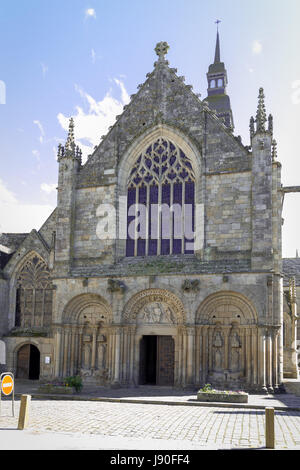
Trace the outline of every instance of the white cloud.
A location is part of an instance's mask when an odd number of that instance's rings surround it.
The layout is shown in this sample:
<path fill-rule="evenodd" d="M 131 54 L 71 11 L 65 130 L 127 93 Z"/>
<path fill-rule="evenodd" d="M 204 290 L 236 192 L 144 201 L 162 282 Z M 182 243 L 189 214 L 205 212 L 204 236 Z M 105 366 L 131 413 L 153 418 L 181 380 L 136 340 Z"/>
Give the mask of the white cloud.
<path fill-rule="evenodd" d="M 91 18 L 96 18 L 96 13 L 94 9 L 93 8 L 89 8 L 85 10 L 85 16 L 86 18 L 93 17 Z"/>
<path fill-rule="evenodd" d="M 33 123 L 37 125 L 39 129 L 41 134 L 39 138 L 40 143 L 42 144 L 44 140 L 45 134 L 44 128 L 43 127 L 39 120 L 34 120 Z"/>
<path fill-rule="evenodd" d="M 295 91 L 292 93 L 291 97 L 292 103 L 296 105 L 299 104 L 300 104 L 300 80 L 296 80 L 292 82 L 292 87 Z"/>
<path fill-rule="evenodd" d="M 48 71 L 48 66 L 46 64 L 42 63 L 40 63 L 42 70 L 43 77 L 45 77 Z"/>
<path fill-rule="evenodd" d="M 88 154 L 93 152 L 94 146 L 99 145 L 102 135 L 107 134 L 110 126 L 114 124 L 116 115 L 121 115 L 124 105 L 129 103 L 130 98 L 122 81 L 114 79 L 115 84 L 117 84 L 121 92 L 121 99 L 119 100 L 112 96 L 112 90 L 108 91 L 102 100 L 98 102 L 90 95 L 75 84 L 75 88 L 88 107 L 86 113 L 81 106 L 76 106 L 77 115 L 73 116 L 75 128 L 74 131 L 77 145 L 79 145 L 83 153 L 83 162 L 85 162 Z M 59 122 L 64 130 L 68 132 L 69 121 L 69 117 L 59 113 L 57 117 Z"/>
<path fill-rule="evenodd" d="M 252 50 L 253 54 L 260 54 L 262 51 L 262 45 L 260 41 L 256 40 L 254 42 L 253 40 L 252 46 Z"/>
<path fill-rule="evenodd" d="M 22 202 L 18 200 L 14 193 L 7 188 L 4 182 L 0 180 L 0 212 L 1 216 L 0 223 L 0 232 L 13 232 L 18 233 L 25 232 L 29 232 L 33 229 L 39 229 L 49 216 L 54 209 L 54 207 L 50 205 L 28 204 Z"/>
<path fill-rule="evenodd" d="M 40 152 L 37 150 L 32 150 L 32 154 L 36 157 L 37 161 L 40 161 Z"/>
<path fill-rule="evenodd" d="M 92 49 L 91 52 L 91 56 L 93 64 L 95 64 L 96 60 L 96 54 L 94 49 Z"/>
<path fill-rule="evenodd" d="M 52 192 L 56 192 L 57 184 L 53 183 L 47 184 L 49 183 L 42 183 L 40 187 L 41 187 L 41 190 L 45 192 L 47 194 L 51 194 Z"/>

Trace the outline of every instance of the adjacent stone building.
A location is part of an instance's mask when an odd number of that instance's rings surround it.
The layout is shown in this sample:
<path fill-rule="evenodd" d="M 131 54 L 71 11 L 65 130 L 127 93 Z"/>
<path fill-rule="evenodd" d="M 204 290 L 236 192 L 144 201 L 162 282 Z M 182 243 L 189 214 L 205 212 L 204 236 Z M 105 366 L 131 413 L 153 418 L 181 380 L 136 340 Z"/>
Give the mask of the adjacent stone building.
<path fill-rule="evenodd" d="M 282 204 L 281 166 L 276 157 L 276 143 L 273 137 L 273 117 L 265 114 L 264 91 L 260 88 L 256 116 L 250 120 L 250 146 L 245 146 L 234 132 L 233 114 L 226 90 L 227 72 L 220 58 L 220 44 L 218 33 L 214 61 L 208 72 L 208 95 L 203 101 L 166 60 L 168 43 L 159 43 L 155 50 L 158 57 L 154 67 L 110 130 L 82 166 L 80 148 L 75 146 L 74 124 L 71 118 L 67 143 L 58 149 L 58 188 L 57 207 L 39 231 L 33 230 L 28 234 L 1 234 L 0 335 L 6 346 L 6 368 L 23 378 L 52 378 L 80 374 L 86 382 L 110 386 L 166 385 L 180 387 L 197 387 L 207 382 L 224 387 L 276 391 L 281 389 L 285 367 L 291 376 L 297 377 L 297 364 L 290 366 L 295 357 L 295 345 L 292 340 L 284 346 L 283 329 L 283 279 L 281 245 Z"/>

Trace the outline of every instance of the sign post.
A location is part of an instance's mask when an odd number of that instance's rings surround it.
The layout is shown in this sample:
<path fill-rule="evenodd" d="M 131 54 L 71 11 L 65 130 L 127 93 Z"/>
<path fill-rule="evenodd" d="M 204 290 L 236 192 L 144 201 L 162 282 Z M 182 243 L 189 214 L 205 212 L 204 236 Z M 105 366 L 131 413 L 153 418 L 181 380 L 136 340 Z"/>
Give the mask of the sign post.
<path fill-rule="evenodd" d="M 2 394 L 7 397 L 8 396 L 12 395 L 12 414 L 14 418 L 14 377 L 13 373 L 9 372 L 5 372 L 0 375 L 0 416 L 1 414 L 1 400 Z"/>

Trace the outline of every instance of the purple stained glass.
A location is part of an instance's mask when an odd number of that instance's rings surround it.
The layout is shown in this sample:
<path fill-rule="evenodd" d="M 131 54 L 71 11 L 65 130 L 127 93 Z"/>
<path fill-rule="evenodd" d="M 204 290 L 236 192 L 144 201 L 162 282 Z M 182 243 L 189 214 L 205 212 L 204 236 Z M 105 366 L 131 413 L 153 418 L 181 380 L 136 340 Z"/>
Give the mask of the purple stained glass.
<path fill-rule="evenodd" d="M 195 207 L 194 203 L 195 193 L 194 183 L 190 182 L 185 184 L 185 202 L 186 206 L 185 215 L 185 222 L 184 220 L 185 228 L 185 248 L 184 252 L 187 254 L 191 254 L 195 252 L 193 246 L 194 242 L 194 238 L 193 234 L 195 227 Z"/>
<path fill-rule="evenodd" d="M 149 241 L 148 254 L 154 256 L 152 255 L 157 255 L 158 221 L 158 208 L 152 206 L 158 204 L 158 186 L 153 184 L 150 188 L 150 193 L 149 224 Z"/>
<path fill-rule="evenodd" d="M 161 226 L 161 235 L 160 233 L 161 241 L 161 255 L 168 255 L 170 252 L 170 243 L 171 229 L 170 206 L 170 185 L 165 183 L 162 187 L 162 203 Z"/>
<path fill-rule="evenodd" d="M 174 209 L 177 207 L 181 209 L 177 211 L 174 210 L 173 217 L 173 254 L 180 254 L 182 251 L 182 218 L 181 214 L 182 202 L 182 183 L 175 183 L 173 187 L 173 201 Z"/>
<path fill-rule="evenodd" d="M 136 197 L 136 189 L 134 188 L 129 188 L 128 190 L 127 205 L 127 231 L 126 252 L 126 256 L 134 256 L 134 239 L 132 239 L 129 235 L 129 227 L 131 223 L 133 223 L 135 216 L 131 215 L 130 217 L 128 214 L 129 209 L 134 203 L 135 205 Z"/>

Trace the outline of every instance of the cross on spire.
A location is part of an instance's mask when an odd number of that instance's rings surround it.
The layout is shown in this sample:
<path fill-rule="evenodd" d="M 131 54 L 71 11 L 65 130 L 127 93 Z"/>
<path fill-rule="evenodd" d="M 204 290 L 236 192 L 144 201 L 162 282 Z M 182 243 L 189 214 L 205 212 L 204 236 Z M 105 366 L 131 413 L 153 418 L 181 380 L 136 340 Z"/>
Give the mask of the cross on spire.
<path fill-rule="evenodd" d="M 169 46 L 167 42 L 158 42 L 156 46 L 155 51 L 158 56 L 160 61 L 166 60 L 164 56 L 168 53 Z"/>
<path fill-rule="evenodd" d="M 221 22 L 221 20 L 217 19 L 215 22 L 216 25 L 217 23 L 217 32 L 218 30 L 218 26 Z"/>

